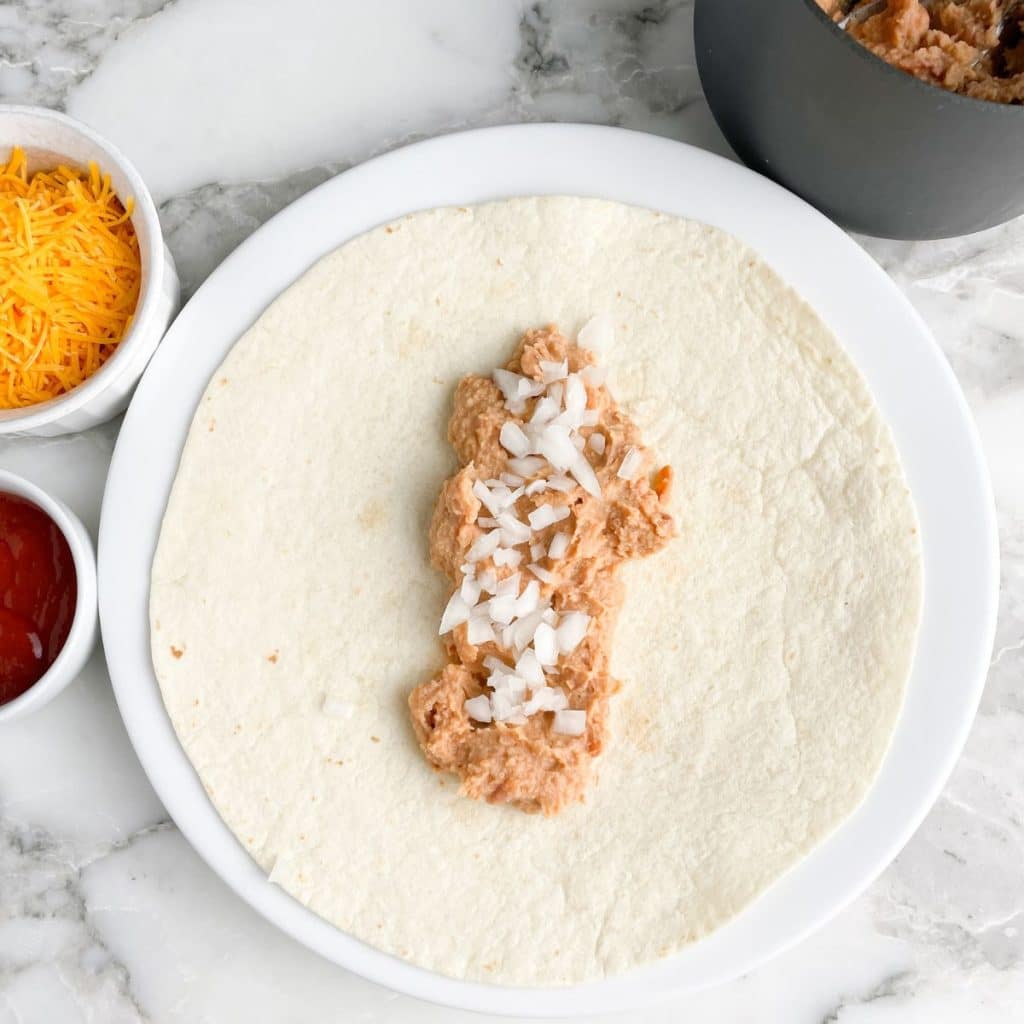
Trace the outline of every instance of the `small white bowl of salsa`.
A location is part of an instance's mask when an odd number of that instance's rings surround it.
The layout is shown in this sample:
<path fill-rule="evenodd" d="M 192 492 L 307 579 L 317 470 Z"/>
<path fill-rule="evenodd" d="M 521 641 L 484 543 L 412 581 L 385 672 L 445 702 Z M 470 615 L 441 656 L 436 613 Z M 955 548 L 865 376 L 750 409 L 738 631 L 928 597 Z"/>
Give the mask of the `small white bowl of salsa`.
<path fill-rule="evenodd" d="M 60 291 L 53 309 L 73 310 L 79 294 L 88 294 L 78 280 L 95 281 L 99 273 L 104 296 L 116 294 L 117 285 L 106 285 L 117 264 L 117 253 L 89 256 L 68 265 L 69 279 L 52 267 L 43 267 L 29 218 L 39 215 L 40 200 L 25 200 L 24 214 L 12 205 L 13 174 L 0 181 L 0 221 L 5 215 L 16 231 L 16 247 L 1 270 L 13 283 L 6 298 L 0 298 L 0 434 L 31 434 L 49 436 L 87 429 L 123 411 L 136 384 L 178 307 L 179 285 L 175 264 L 165 245 L 155 204 L 139 173 L 118 150 L 89 127 L 61 113 L 42 108 L 0 105 L 0 169 L 7 169 L 22 152 L 25 159 L 17 171 L 29 179 L 65 166 L 87 177 L 92 163 L 101 177 L 107 176 L 117 202 L 128 207 L 124 231 L 134 235 L 138 264 L 133 289 L 117 312 L 130 317 L 122 334 L 108 345 L 101 342 L 87 314 L 73 344 L 102 353 L 99 368 L 90 368 L 79 383 L 66 387 L 47 374 L 47 363 L 32 360 L 35 339 L 45 342 L 47 298 Z M 72 218 L 76 211 L 68 204 L 48 207 Z M 32 374 L 28 385 L 19 387 L 16 398 L 14 383 L 22 384 L 25 371 Z M 78 321 L 73 312 L 63 322 Z M 50 216 L 47 226 L 61 218 Z M 16 310 L 3 302 L 20 304 Z M 67 301 L 68 290 L 76 299 Z M 89 367 L 97 361 L 89 355 Z"/>
<path fill-rule="evenodd" d="M 95 644 L 97 633 L 97 575 L 95 553 L 90 535 L 78 517 L 61 502 L 27 480 L 0 469 L 0 727 L 47 703 L 79 675 Z"/>

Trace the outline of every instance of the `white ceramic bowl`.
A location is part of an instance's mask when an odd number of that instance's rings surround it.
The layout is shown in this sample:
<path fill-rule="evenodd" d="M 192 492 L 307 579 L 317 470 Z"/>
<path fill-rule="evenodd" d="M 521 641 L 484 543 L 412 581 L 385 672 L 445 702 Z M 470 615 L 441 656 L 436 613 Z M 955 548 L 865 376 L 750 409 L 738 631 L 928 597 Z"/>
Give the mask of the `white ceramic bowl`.
<path fill-rule="evenodd" d="M 34 484 L 12 473 L 0 469 L 0 492 L 19 496 L 40 508 L 53 520 L 68 542 L 76 574 L 77 593 L 75 611 L 68 637 L 56 659 L 44 675 L 24 693 L 6 704 L 0 704 L 0 727 L 45 704 L 60 692 L 80 673 L 94 646 L 97 634 L 97 579 L 95 551 L 90 535 L 80 520 L 69 508 Z"/>
<path fill-rule="evenodd" d="M 179 305 L 179 282 L 173 260 L 164 243 L 156 208 L 148 190 L 137 171 L 117 149 L 85 125 L 61 113 L 42 108 L 0 105 L 0 161 L 6 161 L 15 145 L 25 149 L 31 171 L 51 168 L 60 162 L 84 169 L 93 160 L 110 178 L 119 197 L 133 197 L 135 204 L 132 220 L 140 245 L 142 271 L 141 290 L 133 323 L 114 353 L 98 371 L 71 391 L 55 399 L 19 410 L 0 410 L 0 434 L 54 435 L 87 429 L 123 411 L 136 384 Z"/>

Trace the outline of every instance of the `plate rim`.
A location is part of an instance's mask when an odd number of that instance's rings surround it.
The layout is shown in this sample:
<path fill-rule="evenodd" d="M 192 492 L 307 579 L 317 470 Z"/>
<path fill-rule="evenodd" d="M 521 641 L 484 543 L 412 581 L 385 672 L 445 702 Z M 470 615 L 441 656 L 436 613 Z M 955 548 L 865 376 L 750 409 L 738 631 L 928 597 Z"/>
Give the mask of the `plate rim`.
<path fill-rule="evenodd" d="M 804 939 L 856 898 L 898 853 L 934 804 L 964 745 L 982 694 L 994 638 L 998 593 L 998 544 L 994 500 L 980 440 L 958 382 L 923 319 L 884 271 L 853 239 L 798 197 L 738 164 L 685 143 L 622 128 L 575 124 L 519 124 L 476 129 L 432 138 L 386 153 L 329 179 L 277 213 L 236 248 L 208 277 L 172 324 L 143 377 L 117 439 L 104 492 L 99 535 L 99 593 L 101 626 L 115 699 L 144 772 L 187 841 L 220 878 L 267 920 L 311 949 L 359 975 L 403 993 L 456 1008 L 524 1016 L 571 1016 L 640 1006 L 728 981 L 757 967 Z M 952 455 L 974 474 L 958 491 L 975 516 L 964 542 L 978 563 L 973 596 L 977 604 L 960 707 L 936 763 L 915 782 L 916 800 L 882 845 L 823 907 L 803 907 L 784 938 L 742 952 L 730 965 L 689 980 L 672 969 L 721 936 L 814 863 L 863 817 L 890 762 L 891 749 L 862 806 L 734 919 L 703 941 L 652 965 L 607 979 L 561 988 L 524 988 L 481 984 L 445 977 L 372 948 L 323 920 L 265 879 L 209 802 L 167 718 L 149 658 L 148 597 L 149 561 L 145 565 L 145 600 L 141 609 L 146 665 L 139 665 L 139 609 L 124 610 L 122 583 L 143 571 L 125 564 L 121 511 L 132 501 L 135 450 L 154 429 L 144 421 L 144 406 L 160 399 L 156 379 L 188 356 L 189 330 L 234 278 L 265 258 L 264 250 L 321 211 L 369 222 L 327 244 L 276 258 L 289 266 L 286 283 L 267 295 L 240 301 L 236 293 L 227 299 L 259 312 L 325 254 L 374 225 L 427 206 L 383 197 L 377 180 L 438 193 L 442 200 L 430 205 L 471 205 L 513 195 L 568 194 L 606 198 L 667 211 L 720 226 L 751 246 L 833 326 L 813 296 L 824 297 L 846 316 L 871 315 L 829 289 L 818 267 L 813 288 L 779 266 L 750 236 L 759 236 L 770 249 L 791 244 L 782 233 L 806 236 L 846 263 L 907 333 L 892 358 L 908 363 L 896 375 L 906 372 L 919 358 L 939 389 L 963 447 Z M 554 187 L 522 191 L 469 178 L 473 198 L 443 201 L 470 167 L 503 181 L 524 176 L 522 153 L 542 153 L 559 168 L 550 177 Z M 704 176 L 737 201 L 751 220 L 738 229 L 719 223 L 734 214 L 678 213 L 692 201 L 676 191 Z M 614 187 L 586 185 L 612 173 L 627 151 L 629 179 Z M 858 366 L 879 406 L 878 384 L 836 329 L 841 345 Z M 172 481 L 185 435 L 157 440 L 165 449 L 173 442 Z M 361 192 L 376 197 L 370 205 L 381 213 L 351 212 Z M 640 193 L 672 194 L 672 200 L 634 201 L 638 180 Z M 216 366 L 240 335 L 218 340 Z M 905 700 L 891 745 L 895 747 L 909 711 Z M 889 415 L 885 415 L 906 471 L 905 453 Z M 920 668 L 921 632 L 907 693 Z M 166 501 L 165 492 L 149 550 L 151 557 Z M 210 375 L 193 370 L 190 376 L 200 378 L 196 403 Z M 924 584 L 925 616 L 930 612 L 927 561 Z M 559 185 L 578 174 L 581 187 L 567 190 Z M 186 431 L 195 406 L 190 402 L 184 415 Z M 441 182 L 438 167 L 446 167 L 450 177 Z"/>

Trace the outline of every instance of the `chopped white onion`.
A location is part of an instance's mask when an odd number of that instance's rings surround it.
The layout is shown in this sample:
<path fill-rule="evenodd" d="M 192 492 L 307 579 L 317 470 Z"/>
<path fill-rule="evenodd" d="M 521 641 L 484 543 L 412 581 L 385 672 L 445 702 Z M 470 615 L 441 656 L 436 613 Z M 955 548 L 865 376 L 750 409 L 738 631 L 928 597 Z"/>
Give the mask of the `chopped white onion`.
<path fill-rule="evenodd" d="M 547 503 L 540 505 L 529 514 L 528 519 L 532 530 L 537 531 L 541 530 L 568 517 L 571 512 L 567 506 L 557 506 Z"/>
<path fill-rule="evenodd" d="M 614 341 L 614 322 L 608 314 L 598 314 L 591 318 L 578 333 L 577 342 L 579 346 L 586 348 L 595 353 L 601 353 L 609 348 Z"/>
<path fill-rule="evenodd" d="M 491 479 L 474 481 L 472 492 L 489 515 L 477 515 L 475 522 L 483 531 L 466 552 L 459 589 L 451 596 L 440 623 L 442 635 L 466 622 L 468 643 L 477 646 L 493 642 L 515 659 L 515 668 L 493 655 L 483 659 L 491 692 L 464 701 L 467 715 L 476 722 L 526 723 L 530 714 L 554 712 L 553 731 L 570 736 L 582 735 L 586 727 L 586 711 L 569 708 L 565 690 L 546 681 L 559 675 L 558 659 L 575 651 L 586 636 L 592 618 L 576 610 L 557 615 L 547 598 L 542 603 L 541 584 L 556 586 L 559 577 L 539 564 L 546 556 L 556 562 L 566 556 L 572 542 L 571 531 L 556 531 L 547 548 L 534 534 L 570 517 L 570 505 L 544 502 L 528 513 L 526 523 L 516 515 L 515 504 L 522 495 L 533 497 L 548 491 L 572 495 L 578 485 L 594 496 L 602 494 L 597 476 L 584 452 L 588 448 L 603 456 L 607 448 L 607 435 L 595 430 L 585 439 L 579 430 L 599 426 L 599 411 L 588 407 L 588 385 L 598 387 L 605 379 L 605 368 L 589 365 L 578 373 L 570 373 L 568 361 L 541 360 L 542 382 L 505 370 L 495 370 L 493 377 L 511 411 L 525 414 L 527 399 L 538 398 L 528 423 L 506 420 L 499 433 L 500 444 L 509 454 L 505 469 Z M 608 317 L 594 317 L 580 332 L 579 343 L 596 351 L 614 339 L 612 323 Z M 632 479 L 642 466 L 643 456 L 634 448 L 628 449 L 617 472 L 622 479 Z M 521 574 L 518 569 L 525 556 L 519 545 L 529 546 L 531 577 L 520 594 Z M 495 567 L 478 571 L 478 564 L 490 559 Z M 499 579 L 500 570 L 512 571 Z"/>
<path fill-rule="evenodd" d="M 449 632 L 461 623 L 468 621 L 471 613 L 471 607 L 462 597 L 459 591 L 455 591 L 449 600 L 442 617 L 438 635 L 443 635 Z"/>
<path fill-rule="evenodd" d="M 557 582 L 557 577 L 552 573 L 538 564 L 532 563 L 527 566 L 528 570 L 536 576 L 541 581 L 548 584 L 553 584 Z"/>
<path fill-rule="evenodd" d="M 627 481 L 633 480 L 639 471 L 642 465 L 642 456 L 638 449 L 634 447 L 630 447 L 625 454 L 617 473 L 618 477 Z"/>
<path fill-rule="evenodd" d="M 514 503 L 515 497 L 514 493 L 504 484 L 499 480 L 495 480 L 487 483 L 490 493 L 490 499 L 493 514 L 497 515 L 506 510 L 510 505 Z"/>
<path fill-rule="evenodd" d="M 586 714 L 585 710 L 569 709 L 563 709 L 555 712 L 552 728 L 554 732 L 562 735 L 573 736 L 579 736 L 584 733 L 586 724 Z"/>
<path fill-rule="evenodd" d="M 581 413 L 565 411 L 560 414 L 550 421 L 550 425 L 562 426 L 568 429 L 571 434 L 580 427 Z"/>
<path fill-rule="evenodd" d="M 520 618 L 530 614 L 536 610 L 540 602 L 540 590 L 539 585 L 535 579 L 527 583 L 522 592 L 518 597 L 515 604 L 515 617 Z"/>
<path fill-rule="evenodd" d="M 558 657 L 557 633 L 549 624 L 542 622 L 535 631 L 533 639 L 533 646 L 537 659 L 542 666 L 552 666 L 556 664 Z"/>
<path fill-rule="evenodd" d="M 545 458 L 558 470 L 567 470 L 574 460 L 577 453 L 568 428 L 561 425 L 548 425 L 539 429 L 533 428 L 533 440 L 534 450 Z"/>
<path fill-rule="evenodd" d="M 501 390 L 504 396 L 506 405 L 511 411 L 522 411 L 525 407 L 525 399 L 542 393 L 545 387 L 542 383 L 533 381 L 521 375 L 502 369 L 496 369 L 491 377 Z"/>
<path fill-rule="evenodd" d="M 528 454 L 531 446 L 529 440 L 524 432 L 514 421 L 508 420 L 502 425 L 499 436 L 500 444 L 514 457 L 522 457 Z"/>
<path fill-rule="evenodd" d="M 490 723 L 492 720 L 492 715 L 490 702 L 490 698 L 485 694 L 481 694 L 465 701 L 464 707 L 469 717 L 474 720 L 483 723 Z"/>
<path fill-rule="evenodd" d="M 551 384 L 557 381 L 565 379 L 568 374 L 568 360 L 562 360 L 561 362 L 548 360 L 540 360 L 539 364 L 545 384 Z"/>
<path fill-rule="evenodd" d="M 563 692 L 560 688 L 542 687 L 532 693 L 529 701 L 523 705 L 523 712 L 528 716 L 538 712 L 549 711 L 557 711 L 567 706 L 567 701 Z"/>
<path fill-rule="evenodd" d="M 496 596 L 491 598 L 488 604 L 488 614 L 493 622 L 503 625 L 509 625 L 515 617 L 516 597 L 510 596 Z"/>
<path fill-rule="evenodd" d="M 525 376 L 521 376 L 516 385 L 516 397 L 522 399 L 536 396 L 542 393 L 544 389 L 543 384 Z"/>
<path fill-rule="evenodd" d="M 479 598 L 481 590 L 481 586 L 480 582 L 469 576 L 463 578 L 460 590 L 460 594 L 463 600 L 470 606 L 475 605 Z"/>
<path fill-rule="evenodd" d="M 501 506 L 495 499 L 489 487 L 481 480 L 476 480 L 473 485 L 472 489 L 473 493 L 493 516 L 501 511 Z"/>
<path fill-rule="evenodd" d="M 558 415 L 560 410 L 559 403 L 549 396 L 544 396 L 537 402 L 529 423 L 541 425 L 548 423 Z"/>
<path fill-rule="evenodd" d="M 553 537 L 548 548 L 547 554 L 550 559 L 555 560 L 561 559 L 567 552 L 570 540 L 570 535 L 566 532 L 558 532 Z M 537 558 L 531 547 L 531 558 Z"/>
<path fill-rule="evenodd" d="M 515 572 L 499 582 L 494 593 L 498 596 L 510 596 L 514 597 L 518 595 L 521 578 L 521 573 Z"/>
<path fill-rule="evenodd" d="M 546 687 L 539 687 L 536 691 L 532 691 L 530 699 L 521 707 L 524 714 L 529 717 L 538 712 L 547 710 L 548 697 Z"/>
<path fill-rule="evenodd" d="M 508 466 L 515 473 L 525 478 L 530 478 L 535 476 L 543 470 L 545 465 L 544 459 L 537 456 L 529 456 L 522 458 L 516 458 L 508 460 Z"/>
<path fill-rule="evenodd" d="M 536 611 L 517 620 L 512 627 L 511 645 L 518 653 L 528 647 L 533 640 L 535 631 L 543 622 L 547 608 L 538 608 Z"/>
<path fill-rule="evenodd" d="M 550 710 L 558 711 L 568 707 L 568 700 L 564 691 L 559 687 L 553 688 L 553 694 L 549 699 Z"/>
<path fill-rule="evenodd" d="M 511 717 L 515 712 L 512 700 L 504 693 L 500 692 L 496 692 L 490 697 L 490 702 L 493 716 L 495 720 L 500 722 L 505 721 Z"/>
<path fill-rule="evenodd" d="M 555 522 L 554 511 L 553 506 L 548 503 L 545 503 L 540 505 L 528 514 L 528 520 L 531 528 L 535 531 L 542 530 Z"/>
<path fill-rule="evenodd" d="M 601 493 L 600 485 L 596 475 L 585 455 L 580 453 L 570 468 L 570 472 L 583 488 L 594 497 L 600 497 Z"/>
<path fill-rule="evenodd" d="M 479 646 L 485 643 L 492 642 L 496 640 L 492 624 L 486 614 L 482 615 L 472 615 L 467 624 L 467 641 L 474 646 Z"/>
<path fill-rule="evenodd" d="M 503 542 L 508 546 L 513 546 L 529 542 L 531 537 L 531 527 L 529 527 L 510 512 L 505 512 L 497 516 Z"/>
<path fill-rule="evenodd" d="M 503 369 L 495 369 L 492 374 L 492 378 L 502 392 L 506 400 L 517 397 L 518 393 L 518 379 L 522 376 Z"/>
<path fill-rule="evenodd" d="M 516 674 L 525 680 L 532 688 L 545 686 L 545 677 L 543 669 L 534 650 L 527 647 L 517 659 L 515 668 Z"/>
<path fill-rule="evenodd" d="M 486 683 L 496 692 L 508 693 L 508 680 L 510 676 L 514 675 L 514 670 L 499 659 L 486 659 L 499 664 L 493 666 Z"/>
<path fill-rule="evenodd" d="M 575 489 L 576 483 L 568 477 L 561 474 L 551 476 L 547 480 L 547 485 L 549 489 L 564 493 L 569 493 Z"/>
<path fill-rule="evenodd" d="M 509 566 L 513 568 L 517 568 L 521 562 L 523 557 L 522 553 L 511 548 L 499 548 L 493 553 L 493 561 L 496 566 Z"/>
<path fill-rule="evenodd" d="M 466 556 L 468 562 L 475 562 L 480 561 L 492 555 L 501 542 L 501 530 L 494 529 L 478 538 L 470 548 Z"/>
<path fill-rule="evenodd" d="M 586 635 L 591 620 L 590 616 L 578 611 L 570 611 L 560 616 L 556 634 L 559 651 L 563 654 L 570 654 L 577 648 Z"/>
<path fill-rule="evenodd" d="M 492 676 L 490 682 L 494 690 L 495 695 L 500 695 L 509 699 L 513 705 L 518 704 L 525 699 L 527 691 L 527 685 L 525 680 L 509 672 L 498 675 Z"/>
<path fill-rule="evenodd" d="M 587 396 L 585 384 L 578 374 L 570 374 L 566 380 L 564 394 L 564 400 L 566 412 L 581 417 L 586 409 L 587 401 Z"/>

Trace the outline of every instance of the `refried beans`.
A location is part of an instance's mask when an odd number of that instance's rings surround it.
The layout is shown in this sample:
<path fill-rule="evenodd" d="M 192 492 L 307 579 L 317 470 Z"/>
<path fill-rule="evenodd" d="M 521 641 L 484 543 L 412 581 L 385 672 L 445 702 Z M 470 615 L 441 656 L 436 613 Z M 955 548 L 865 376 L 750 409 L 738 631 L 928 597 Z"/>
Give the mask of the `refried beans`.
<path fill-rule="evenodd" d="M 879 12 L 860 20 L 854 15 L 846 30 L 870 51 L 892 65 L 928 83 L 978 99 L 1011 104 L 1024 104 L 1024 6 L 1012 0 L 933 0 L 928 4 L 917 0 L 889 0 Z M 844 15 L 838 0 L 817 0 L 820 7 L 837 21 Z"/>
<path fill-rule="evenodd" d="M 495 630 L 493 639 L 469 642 L 473 619 L 462 621 L 444 635 L 447 663 L 439 674 L 415 688 L 408 699 L 414 730 L 427 759 L 436 769 L 458 774 L 464 795 L 550 815 L 583 798 L 595 759 L 607 742 L 610 698 L 621 686 L 608 671 L 612 638 L 624 591 L 617 571 L 625 561 L 655 553 L 673 537 L 676 528 L 667 508 L 671 478 L 668 466 L 655 473 L 653 455 L 643 446 L 637 425 L 621 410 L 601 380 L 594 354 L 550 326 L 527 332 L 506 369 L 506 379 L 531 392 L 527 398 L 512 399 L 489 377 L 470 375 L 458 384 L 447 434 L 462 467 L 442 487 L 429 532 L 431 563 L 451 580 L 454 604 L 469 614 L 457 595 L 464 591 L 492 620 L 478 629 Z M 573 390 L 578 400 L 570 439 L 594 473 L 576 463 L 576 477 L 590 481 L 588 488 L 534 454 L 516 460 L 502 444 L 516 446 L 517 428 L 536 438 L 546 415 L 570 422 Z M 509 638 L 532 616 L 561 641 L 564 632 L 575 633 L 556 661 L 544 657 L 539 633 L 525 652 Z M 494 627 L 505 618 L 487 593 L 500 590 L 508 583 L 513 602 L 533 591 L 522 617 Z M 519 689 L 517 710 L 500 703 L 491 686 L 496 681 Z M 478 495 L 493 503 L 500 491 L 507 508 L 495 520 Z M 513 521 L 537 525 L 518 545 Z M 537 677 L 525 683 L 502 673 L 531 672 Z M 505 545 L 484 555 L 491 533 Z M 533 650 L 547 666 L 542 681 Z M 551 382 L 560 365 L 565 379 Z M 560 732 L 560 715 L 571 724 Z M 508 538 L 500 523 L 514 531 Z"/>

